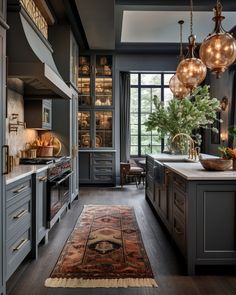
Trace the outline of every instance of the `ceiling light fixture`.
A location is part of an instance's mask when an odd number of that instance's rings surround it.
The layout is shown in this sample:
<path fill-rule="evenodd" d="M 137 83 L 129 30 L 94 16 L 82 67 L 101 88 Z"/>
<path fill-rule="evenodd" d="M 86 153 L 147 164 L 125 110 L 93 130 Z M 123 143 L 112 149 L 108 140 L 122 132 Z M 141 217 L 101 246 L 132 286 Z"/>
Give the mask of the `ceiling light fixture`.
<path fill-rule="evenodd" d="M 190 89 L 186 88 L 184 84 L 179 80 L 176 74 L 174 74 L 171 78 L 169 82 L 169 86 L 175 98 L 180 99 L 182 99 L 188 95 L 190 91 Z M 180 48 L 179 61 L 182 61 L 184 58 L 182 44 L 182 26 L 184 22 L 185 21 L 181 20 L 177 23 L 180 25 Z"/>
<path fill-rule="evenodd" d="M 193 34 L 193 2 L 194 1 L 190 0 L 190 35 L 188 39 L 189 40 L 188 49 L 188 53 L 185 59 L 182 60 L 178 65 L 176 73 L 178 78 L 185 86 L 186 87 L 191 89 L 191 90 L 195 88 L 205 79 L 207 70 L 205 64 L 198 58 L 194 57 L 194 52 L 196 36 L 194 35 Z"/>
<path fill-rule="evenodd" d="M 236 41 L 234 37 L 223 29 L 221 23 L 225 18 L 225 17 L 221 15 L 222 10 L 222 6 L 219 0 L 217 0 L 216 5 L 213 10 L 214 12 L 214 16 L 212 19 L 215 23 L 215 27 L 213 32 L 205 38 L 203 42 L 200 47 L 200 58 L 211 71 L 216 74 L 217 78 L 219 77 L 220 73 L 224 72 L 230 64 L 231 65 L 235 60 L 236 58 Z"/>

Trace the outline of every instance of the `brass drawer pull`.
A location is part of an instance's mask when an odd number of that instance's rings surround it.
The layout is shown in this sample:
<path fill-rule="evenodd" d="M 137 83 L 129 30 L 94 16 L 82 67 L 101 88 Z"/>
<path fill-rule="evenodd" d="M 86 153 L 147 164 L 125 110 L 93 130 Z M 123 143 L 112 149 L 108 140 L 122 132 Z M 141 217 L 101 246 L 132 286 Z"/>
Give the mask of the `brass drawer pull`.
<path fill-rule="evenodd" d="M 17 245 L 14 249 L 13 247 L 13 252 L 18 251 L 23 247 L 28 240 L 29 239 L 25 239 L 21 241 L 18 245 L 18 247 Z"/>
<path fill-rule="evenodd" d="M 27 186 L 23 186 L 18 189 L 12 192 L 15 193 L 13 194 L 19 193 L 27 189 L 29 187 Z"/>
<path fill-rule="evenodd" d="M 47 180 L 47 176 L 43 176 L 45 177 L 40 177 L 37 179 L 41 182 L 46 181 Z"/>
<path fill-rule="evenodd" d="M 20 218 L 28 212 L 28 210 L 26 209 L 24 210 L 23 210 L 18 214 L 14 216 L 13 215 L 13 219 L 19 219 Z"/>

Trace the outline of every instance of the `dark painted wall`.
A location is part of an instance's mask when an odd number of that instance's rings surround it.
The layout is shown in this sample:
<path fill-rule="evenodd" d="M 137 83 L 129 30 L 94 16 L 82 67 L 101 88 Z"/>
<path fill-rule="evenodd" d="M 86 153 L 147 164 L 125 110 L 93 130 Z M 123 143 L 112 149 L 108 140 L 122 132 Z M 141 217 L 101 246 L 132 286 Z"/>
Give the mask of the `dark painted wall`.
<path fill-rule="evenodd" d="M 205 143 L 205 152 L 211 154 L 219 155 L 218 147 L 221 146 L 227 146 L 228 142 L 227 134 L 227 130 L 229 125 L 230 115 L 232 109 L 232 105 L 233 83 L 233 75 L 235 70 L 231 69 L 222 74 L 218 80 L 215 75 L 211 74 L 210 75 L 210 90 L 212 97 L 215 97 L 220 100 L 225 96 L 229 99 L 229 104 L 226 110 L 227 111 L 221 111 L 220 116 L 223 121 L 224 122 L 220 124 L 220 133 L 227 136 L 225 141 L 221 140 L 219 144 L 212 144 L 211 139 L 211 132 L 209 131 L 206 132 Z"/>

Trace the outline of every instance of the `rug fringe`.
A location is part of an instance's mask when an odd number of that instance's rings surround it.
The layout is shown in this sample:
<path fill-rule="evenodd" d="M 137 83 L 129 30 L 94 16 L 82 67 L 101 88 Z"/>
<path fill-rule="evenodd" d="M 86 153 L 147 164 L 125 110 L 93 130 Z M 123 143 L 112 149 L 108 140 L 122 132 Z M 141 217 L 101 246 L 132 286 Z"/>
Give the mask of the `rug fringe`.
<path fill-rule="evenodd" d="M 151 278 L 136 278 L 114 279 L 84 279 L 72 278 L 74 279 L 68 278 L 70 279 L 62 278 L 48 278 L 45 282 L 45 287 L 52 287 L 73 288 L 115 288 L 142 287 L 158 287 L 158 286 L 155 280 Z"/>

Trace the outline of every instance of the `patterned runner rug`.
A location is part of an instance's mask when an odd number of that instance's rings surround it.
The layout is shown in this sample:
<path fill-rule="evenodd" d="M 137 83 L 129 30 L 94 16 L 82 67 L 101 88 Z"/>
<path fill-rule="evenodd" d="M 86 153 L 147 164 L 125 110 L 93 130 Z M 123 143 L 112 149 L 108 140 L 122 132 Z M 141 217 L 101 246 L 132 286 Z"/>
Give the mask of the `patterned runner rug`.
<path fill-rule="evenodd" d="M 58 260 L 49 278 L 45 282 L 45 287 L 84 288 L 94 288 L 101 287 L 105 288 L 126 287 L 157 287 L 152 271 L 142 240 L 140 231 L 135 216 L 133 208 L 126 206 L 119 206 L 91 205 L 85 207 Z"/>

